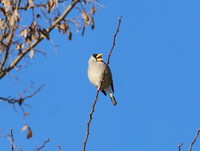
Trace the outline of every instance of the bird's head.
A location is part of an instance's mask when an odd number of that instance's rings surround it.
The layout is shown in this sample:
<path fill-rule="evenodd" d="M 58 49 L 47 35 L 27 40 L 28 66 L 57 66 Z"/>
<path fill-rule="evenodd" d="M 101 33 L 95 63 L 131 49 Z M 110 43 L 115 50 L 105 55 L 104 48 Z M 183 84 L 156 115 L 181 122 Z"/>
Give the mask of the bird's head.
<path fill-rule="evenodd" d="M 97 62 L 103 62 L 102 55 L 103 54 L 93 54 L 92 56 L 95 58 Z"/>

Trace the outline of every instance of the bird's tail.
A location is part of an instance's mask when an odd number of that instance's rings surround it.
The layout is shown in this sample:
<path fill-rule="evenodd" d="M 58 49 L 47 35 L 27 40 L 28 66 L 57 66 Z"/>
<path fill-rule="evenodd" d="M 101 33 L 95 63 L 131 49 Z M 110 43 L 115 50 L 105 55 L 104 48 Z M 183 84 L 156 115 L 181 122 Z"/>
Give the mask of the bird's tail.
<path fill-rule="evenodd" d="M 109 95 L 114 106 L 117 105 L 117 102 L 113 94 L 111 92 Z"/>

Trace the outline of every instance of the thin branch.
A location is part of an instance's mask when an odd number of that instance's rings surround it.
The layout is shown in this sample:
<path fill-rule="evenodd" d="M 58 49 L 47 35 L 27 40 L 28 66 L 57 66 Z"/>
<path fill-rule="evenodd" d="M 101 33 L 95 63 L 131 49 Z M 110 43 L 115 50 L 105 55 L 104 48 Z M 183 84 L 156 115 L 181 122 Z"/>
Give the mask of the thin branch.
<path fill-rule="evenodd" d="M 95 110 L 95 106 L 98 100 L 98 96 L 103 84 L 105 73 L 109 63 L 110 59 L 110 57 L 115 46 L 116 37 L 119 31 L 122 17 L 122 15 L 119 19 L 117 29 L 114 35 L 113 42 L 110 52 L 109 52 L 107 61 L 106 66 L 104 70 L 104 72 L 102 76 L 100 85 L 98 89 L 97 90 L 95 98 L 93 103 L 92 106 L 91 110 L 89 114 L 89 118 L 87 123 L 86 132 L 85 139 L 84 139 L 82 151 L 85 151 L 86 149 L 87 142 L 90 132 L 90 126 L 93 116 L 93 114 Z"/>
<path fill-rule="evenodd" d="M 192 151 L 192 148 L 198 137 L 200 132 L 200 129 L 198 129 L 196 134 L 193 140 L 190 144 L 190 146 L 188 150 L 188 151 Z"/>
<path fill-rule="evenodd" d="M 181 151 L 181 148 L 183 144 L 182 141 L 178 146 L 178 151 Z"/>
<path fill-rule="evenodd" d="M 0 137 L 4 137 L 8 139 L 11 145 L 10 149 L 12 150 L 10 151 L 14 151 L 15 150 L 14 137 L 13 132 L 13 128 L 10 129 L 10 134 L 6 135 L 0 135 Z M 3 131 L 2 129 L 1 132 Z"/>
<path fill-rule="evenodd" d="M 109 54 L 108 54 L 107 67 L 110 62 L 108 61 L 110 61 L 110 57 L 113 50 L 116 44 L 116 37 L 119 31 L 122 17 L 122 15 L 119 19 L 119 21 L 116 33 L 114 35 L 113 43 Z"/>
<path fill-rule="evenodd" d="M 61 146 L 59 144 L 58 147 L 59 151 L 62 151 Z"/>
<path fill-rule="evenodd" d="M 23 102 L 27 99 L 32 97 L 40 91 L 45 85 L 44 84 L 41 86 L 34 92 L 30 95 L 24 96 L 26 97 L 21 97 L 17 99 L 18 98 L 10 98 L 8 97 L 9 98 L 0 97 L 0 100 L 7 102 L 14 105 L 16 103 L 17 103 L 21 106 Z"/>
<path fill-rule="evenodd" d="M 23 51 L 13 60 L 9 66 L 2 71 L 0 71 L 0 79 L 2 79 L 6 74 L 7 73 L 15 67 L 28 52 L 36 46 L 44 39 L 43 37 L 39 37 L 38 39 L 33 42 Z M 71 3 L 61 16 L 56 19 L 50 26 L 49 28 L 45 29 L 45 30 L 47 34 L 47 35 L 54 29 L 57 24 L 65 18 L 74 7 L 80 0 L 73 0 Z"/>
<path fill-rule="evenodd" d="M 45 145 L 51 140 L 49 138 L 43 142 L 42 146 L 41 146 L 34 151 L 38 151 L 45 147 Z"/>
<path fill-rule="evenodd" d="M 11 141 L 11 151 L 15 151 L 14 150 L 15 147 L 14 142 L 13 129 L 11 127 L 10 131 Z"/>

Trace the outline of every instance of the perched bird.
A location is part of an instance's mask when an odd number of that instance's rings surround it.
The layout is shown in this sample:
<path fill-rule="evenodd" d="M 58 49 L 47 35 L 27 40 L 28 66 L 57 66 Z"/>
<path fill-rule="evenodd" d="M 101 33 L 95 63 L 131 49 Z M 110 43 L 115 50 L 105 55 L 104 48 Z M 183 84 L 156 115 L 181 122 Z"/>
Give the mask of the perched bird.
<path fill-rule="evenodd" d="M 88 78 L 91 83 L 95 86 L 99 88 L 101 83 L 101 79 L 103 75 L 106 65 L 103 61 L 102 56 L 102 54 L 92 54 L 90 58 L 88 64 Z M 101 90 L 101 92 L 105 95 L 107 95 L 108 94 L 111 99 L 112 102 L 114 106 L 117 104 L 117 103 L 113 94 L 114 92 L 114 88 L 113 83 L 111 70 L 110 70 L 109 66 L 108 66 L 105 72 L 105 74 L 103 84 Z"/>

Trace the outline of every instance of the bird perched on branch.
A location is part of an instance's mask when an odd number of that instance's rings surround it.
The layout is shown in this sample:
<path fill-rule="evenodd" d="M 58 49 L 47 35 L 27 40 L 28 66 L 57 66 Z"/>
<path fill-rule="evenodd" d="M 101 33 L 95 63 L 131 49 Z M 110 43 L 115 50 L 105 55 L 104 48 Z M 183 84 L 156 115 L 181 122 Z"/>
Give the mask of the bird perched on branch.
<path fill-rule="evenodd" d="M 104 63 L 102 58 L 102 54 L 92 54 L 90 58 L 88 64 L 88 77 L 90 82 L 95 86 L 99 88 L 100 88 L 102 76 L 103 76 L 105 68 L 106 68 L 106 64 Z M 111 70 L 110 70 L 109 66 L 108 66 L 105 72 L 104 78 L 101 89 L 100 89 L 103 94 L 106 95 L 108 94 L 111 99 L 112 102 L 114 106 L 117 104 L 117 103 L 113 94 L 114 92 L 114 88 L 113 83 Z"/>

